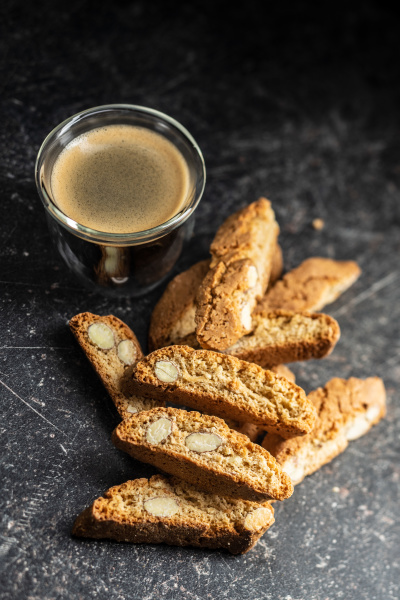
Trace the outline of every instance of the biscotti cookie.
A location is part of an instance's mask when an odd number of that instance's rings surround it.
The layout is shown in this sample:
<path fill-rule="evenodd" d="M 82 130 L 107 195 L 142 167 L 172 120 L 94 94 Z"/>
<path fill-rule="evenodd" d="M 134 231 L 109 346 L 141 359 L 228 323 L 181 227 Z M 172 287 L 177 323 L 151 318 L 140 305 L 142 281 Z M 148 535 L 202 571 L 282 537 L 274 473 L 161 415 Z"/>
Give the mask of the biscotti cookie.
<path fill-rule="evenodd" d="M 311 432 L 315 419 L 315 409 L 301 388 L 284 378 L 257 365 L 240 360 L 234 357 L 206 350 L 195 350 L 186 346 L 172 346 L 155 351 L 137 363 L 129 373 L 125 381 L 126 388 L 135 394 L 162 399 L 226 418 L 259 425 L 269 431 L 277 432 L 287 438 Z"/>
<path fill-rule="evenodd" d="M 141 397 L 134 394 L 126 394 L 121 388 L 121 383 L 127 369 L 143 357 L 143 353 L 139 343 L 133 331 L 124 323 L 114 315 L 101 316 L 86 312 L 75 316 L 68 322 L 71 330 L 108 392 L 122 419 L 142 410 L 148 410 L 157 406 L 164 406 L 166 402 Z"/>
<path fill-rule="evenodd" d="M 261 198 L 228 218 L 219 229 L 210 247 L 211 257 L 210 269 L 199 288 L 196 300 L 196 336 L 201 347 L 222 351 L 232 345 L 243 335 L 251 331 L 252 326 L 251 315 L 258 300 L 262 298 L 267 288 L 272 268 L 272 259 L 279 231 L 270 202 Z"/>
<path fill-rule="evenodd" d="M 169 283 L 160 299 L 153 310 L 150 323 L 148 343 L 150 351 L 166 346 L 176 344 L 194 347 L 200 347 L 195 334 L 195 299 L 200 285 L 209 269 L 210 260 L 208 259 L 195 264 L 187 270 L 179 274 Z M 273 284 L 280 277 L 283 266 L 282 250 L 277 243 L 274 251 L 269 285 Z"/>
<path fill-rule="evenodd" d="M 252 548 L 257 541 L 274 522 L 274 512 L 272 506 L 267 502 L 262 505 L 249 501 L 224 497 L 198 490 L 186 482 L 175 477 L 156 475 L 148 479 L 136 479 L 111 488 L 80 515 L 75 522 L 72 532 L 74 536 L 94 538 L 107 538 L 122 542 L 161 544 L 227 549 L 231 554 L 243 554 Z"/>
<path fill-rule="evenodd" d="M 260 312 L 281 309 L 296 311 L 319 311 L 326 305 L 331 303 L 354 283 L 362 272 L 355 261 L 338 261 L 326 258 L 314 257 L 306 260 L 296 268 L 286 274 L 281 281 L 277 282 L 258 304 L 255 312 Z"/>
<path fill-rule="evenodd" d="M 174 408 L 155 408 L 150 411 L 138 413 L 120 423 L 111 436 L 116 447 L 126 452 L 138 460 L 154 465 L 163 471 L 181 478 L 200 489 L 217 494 L 261 502 L 270 498 L 282 500 L 292 495 L 292 485 L 289 477 L 285 474 L 272 456 L 264 449 L 248 440 L 245 436 L 230 429 L 223 420 L 216 417 Z"/>
<path fill-rule="evenodd" d="M 381 379 L 376 376 L 365 380 L 351 378 L 347 380 L 336 378 L 329 381 L 324 388 L 319 388 L 308 395 L 319 414 L 313 431 L 304 437 L 285 440 L 279 435 L 267 434 L 262 444 L 270 453 L 274 455 L 283 468 L 291 477 L 294 484 L 299 483 L 306 476 L 314 472 L 345 450 L 349 441 L 356 439 L 364 434 L 385 415 L 385 409 L 386 397 L 384 385 Z"/>
<path fill-rule="evenodd" d="M 166 346 L 184 343 L 185 338 L 190 334 L 197 344 L 195 333 L 195 298 L 199 287 L 209 269 L 210 260 L 208 259 L 195 264 L 187 270 L 179 274 L 169 283 L 160 299 L 153 310 L 150 323 L 148 344 L 150 351 Z"/>
<path fill-rule="evenodd" d="M 330 355 L 340 336 L 340 329 L 336 320 L 329 316 L 321 313 L 312 313 L 277 310 L 275 311 L 264 311 L 253 316 L 254 331 L 250 334 L 243 337 L 231 347 L 227 349 L 226 353 L 244 360 L 255 363 L 266 368 L 285 363 L 321 358 Z"/>

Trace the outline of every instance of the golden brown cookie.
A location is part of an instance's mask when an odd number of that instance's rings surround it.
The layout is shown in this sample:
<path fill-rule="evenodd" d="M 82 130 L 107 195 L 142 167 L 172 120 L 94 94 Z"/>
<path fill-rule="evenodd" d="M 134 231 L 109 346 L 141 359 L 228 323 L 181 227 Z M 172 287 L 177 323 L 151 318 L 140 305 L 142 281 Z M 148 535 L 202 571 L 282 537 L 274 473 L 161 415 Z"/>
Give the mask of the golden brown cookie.
<path fill-rule="evenodd" d="M 279 435 L 267 434 L 261 445 L 274 455 L 283 468 L 290 476 L 294 484 L 301 482 L 305 476 L 309 475 L 331 460 L 346 449 L 349 441 L 356 439 L 368 432 L 370 428 L 385 416 L 386 395 L 383 381 L 377 377 L 372 377 L 365 380 L 351 378 L 347 380 L 336 378 L 329 381 L 324 388 L 320 388 L 310 393 L 308 397 L 316 408 L 318 415 L 314 430 L 306 436 L 285 440 Z"/>
<path fill-rule="evenodd" d="M 274 510 L 268 502 L 261 504 L 244 500 L 224 497 L 216 494 L 201 491 L 179 478 L 156 475 L 148 479 L 136 479 L 111 488 L 80 515 L 75 522 L 72 533 L 78 537 L 107 538 L 122 542 L 145 543 L 165 543 L 169 545 L 211 548 L 223 548 L 234 554 L 243 554 L 252 548 L 257 541 L 274 522 Z"/>
<path fill-rule="evenodd" d="M 228 218 L 219 229 L 210 248 L 211 258 L 210 269 L 199 288 L 196 300 L 196 336 L 201 347 L 222 351 L 232 345 L 242 336 L 252 330 L 251 315 L 256 304 L 263 296 L 267 288 L 271 273 L 273 257 L 279 231 L 270 202 L 261 198 Z"/>
<path fill-rule="evenodd" d="M 143 410 L 147 410 L 157 406 L 164 406 L 166 402 L 141 397 L 134 394 L 125 394 L 121 388 L 121 383 L 128 367 L 130 367 L 143 357 L 143 353 L 139 343 L 133 331 L 124 323 L 114 315 L 101 316 L 86 312 L 75 316 L 68 322 L 71 330 L 108 392 L 122 418 L 129 417 L 134 413 Z"/>
<path fill-rule="evenodd" d="M 196 348 L 200 347 L 195 334 L 195 300 L 198 289 L 209 269 L 210 260 L 208 259 L 197 263 L 171 280 L 154 309 L 151 318 L 148 343 L 150 351 L 173 344 L 186 345 Z M 273 284 L 281 276 L 283 265 L 282 251 L 278 243 L 274 251 L 269 285 Z"/>
<path fill-rule="evenodd" d="M 296 268 L 284 275 L 283 279 L 277 282 L 258 304 L 255 312 L 261 312 L 282 309 L 300 312 L 305 311 L 319 311 L 326 305 L 331 303 L 354 283 L 362 272 L 355 261 L 338 261 L 326 258 L 314 257 L 306 260 Z"/>
<path fill-rule="evenodd" d="M 234 357 L 206 350 L 195 350 L 186 346 L 172 346 L 157 350 L 138 362 L 126 378 L 126 389 L 132 393 L 187 406 L 225 418 L 256 424 L 269 431 L 277 432 L 286 437 L 303 435 L 313 429 L 315 418 L 315 410 L 302 389 L 285 378 L 265 370 L 257 365 L 240 360 Z"/>
<path fill-rule="evenodd" d="M 292 486 L 289 478 L 266 450 L 250 442 L 247 437 L 230 429 L 223 420 L 215 416 L 203 415 L 195 411 L 190 412 L 174 408 L 157 408 L 150 411 L 138 413 L 120 423 L 113 433 L 112 440 L 116 447 L 126 452 L 137 459 L 155 466 L 190 483 L 198 488 L 212 493 L 255 501 L 264 501 L 270 498 L 282 500 L 290 496 L 292 492 Z"/>
<path fill-rule="evenodd" d="M 160 299 L 156 305 L 152 313 L 149 331 L 149 350 L 152 351 L 156 349 L 174 344 L 182 344 L 187 336 L 191 335 L 197 345 L 197 340 L 194 334 L 195 330 L 195 298 L 199 287 L 209 269 L 210 260 L 208 259 L 195 264 L 187 270 L 179 274 L 169 283 Z"/>
<path fill-rule="evenodd" d="M 226 350 L 226 353 L 244 360 L 255 363 L 266 368 L 285 363 L 321 358 L 330 354 L 335 346 L 340 336 L 340 329 L 336 320 L 329 316 L 321 313 L 312 313 L 278 310 L 274 311 L 264 311 L 253 316 L 254 329 L 252 333 L 243 337 L 235 344 Z"/>

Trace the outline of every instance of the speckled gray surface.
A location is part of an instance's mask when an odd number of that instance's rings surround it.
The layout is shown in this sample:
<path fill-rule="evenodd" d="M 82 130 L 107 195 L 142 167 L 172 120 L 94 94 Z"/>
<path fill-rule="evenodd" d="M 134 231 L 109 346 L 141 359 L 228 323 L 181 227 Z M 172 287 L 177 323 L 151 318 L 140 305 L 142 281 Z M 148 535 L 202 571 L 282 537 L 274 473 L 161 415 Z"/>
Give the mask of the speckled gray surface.
<path fill-rule="evenodd" d="M 317 13 L 305 1 L 273 10 L 264 17 L 255 1 L 235 8 L 224 2 L 206 10 L 200 1 L 186 4 L 133 2 L 102 4 L 71 0 L 66 10 L 57 9 L 50 3 L 5 2 L 0 9 L 1 82 L 0 185 L 3 209 L 0 228 L 1 342 L 0 346 L 1 456 L 0 597 L 33 600 L 77 598 L 198 600 L 220 598 L 258 600 L 396 600 L 400 595 L 399 457 L 400 303 L 400 154 L 399 81 L 396 62 L 397 24 L 392 13 L 381 4 L 366 1 L 356 8 Z M 187 126 L 203 149 L 208 171 L 206 192 L 198 212 L 195 233 L 174 272 L 204 257 L 215 230 L 228 214 L 263 194 L 272 199 L 281 228 L 281 241 L 287 270 L 312 254 L 360 261 L 363 277 L 326 311 L 339 320 L 343 336 L 330 358 L 293 367 L 307 392 L 335 376 L 383 376 L 388 392 L 388 417 L 363 438 L 351 444 L 346 452 L 297 487 L 292 498 L 276 507 L 276 523 L 251 552 L 239 558 L 220 552 L 72 539 L 71 525 L 81 510 L 113 484 L 155 472 L 113 448 L 109 435 L 119 420 L 108 398 L 68 331 L 67 320 L 78 311 L 113 313 L 127 321 L 145 345 L 150 312 L 163 288 L 138 301 L 110 300 L 86 293 L 68 273 L 52 247 L 33 179 L 34 159 L 42 139 L 59 121 L 84 108 L 110 102 L 127 102 L 146 105 L 167 112 Z M 326 221 L 323 231 L 314 231 L 310 222 L 318 216 Z"/>

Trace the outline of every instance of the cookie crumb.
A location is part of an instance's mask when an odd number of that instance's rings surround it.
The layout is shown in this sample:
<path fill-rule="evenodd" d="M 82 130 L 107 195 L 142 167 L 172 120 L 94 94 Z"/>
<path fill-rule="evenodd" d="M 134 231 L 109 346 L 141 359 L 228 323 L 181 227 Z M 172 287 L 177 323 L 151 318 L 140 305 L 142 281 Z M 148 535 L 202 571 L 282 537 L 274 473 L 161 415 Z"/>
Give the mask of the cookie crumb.
<path fill-rule="evenodd" d="M 316 230 L 321 230 L 324 228 L 325 224 L 324 220 L 320 218 L 317 218 L 312 221 L 312 227 Z"/>

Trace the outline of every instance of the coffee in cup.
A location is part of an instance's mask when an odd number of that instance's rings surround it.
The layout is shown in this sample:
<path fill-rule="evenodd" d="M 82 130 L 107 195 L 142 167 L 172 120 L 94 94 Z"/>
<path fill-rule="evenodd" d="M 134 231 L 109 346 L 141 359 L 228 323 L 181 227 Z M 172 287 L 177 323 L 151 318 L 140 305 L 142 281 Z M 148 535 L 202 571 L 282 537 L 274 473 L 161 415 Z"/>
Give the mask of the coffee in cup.
<path fill-rule="evenodd" d="M 153 109 L 139 106 L 121 104 L 96 107 L 74 115 L 56 127 L 46 138 L 39 151 L 35 168 L 37 189 L 45 208 L 49 226 L 58 249 L 66 264 L 89 288 L 114 296 L 140 296 L 158 285 L 171 271 L 193 229 L 192 215 L 202 196 L 205 183 L 205 165 L 200 149 L 188 131 L 174 119 Z"/>
<path fill-rule="evenodd" d="M 140 127 L 113 124 L 91 130 L 72 140 L 58 156 L 53 167 L 50 183 L 55 202 L 60 210 L 75 221 L 94 230 L 120 234 L 144 231 L 165 223 L 180 211 L 188 195 L 190 179 L 188 166 L 182 154 L 172 142 L 156 132 Z"/>

